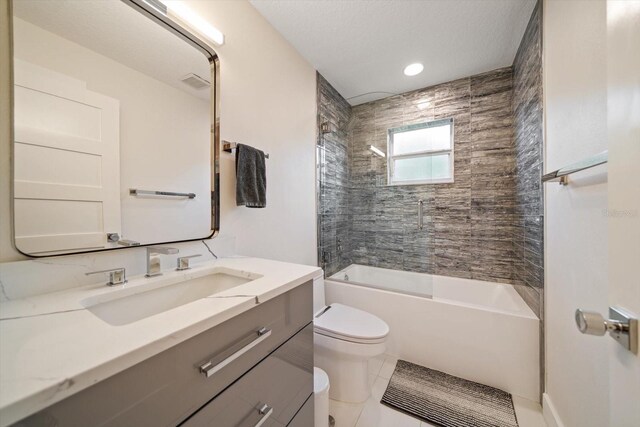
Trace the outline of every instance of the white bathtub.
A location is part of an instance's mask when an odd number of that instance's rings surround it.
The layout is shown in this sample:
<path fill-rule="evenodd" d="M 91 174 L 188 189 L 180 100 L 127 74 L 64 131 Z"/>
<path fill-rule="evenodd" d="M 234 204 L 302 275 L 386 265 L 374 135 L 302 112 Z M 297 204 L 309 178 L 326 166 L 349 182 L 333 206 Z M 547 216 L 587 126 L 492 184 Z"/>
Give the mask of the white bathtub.
<path fill-rule="evenodd" d="M 354 264 L 328 278 L 325 282 L 327 304 L 338 302 L 365 310 L 378 316 L 388 323 L 391 331 L 387 343 L 388 353 L 418 364 L 467 379 L 496 387 L 522 397 L 535 401 L 539 401 L 539 320 L 511 285 L 363 266 Z"/>

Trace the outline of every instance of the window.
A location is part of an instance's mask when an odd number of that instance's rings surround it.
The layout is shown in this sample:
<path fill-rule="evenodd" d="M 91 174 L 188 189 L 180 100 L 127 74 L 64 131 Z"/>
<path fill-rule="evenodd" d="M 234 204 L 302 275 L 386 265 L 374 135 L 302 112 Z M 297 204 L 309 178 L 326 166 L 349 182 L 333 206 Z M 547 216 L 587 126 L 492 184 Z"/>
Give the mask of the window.
<path fill-rule="evenodd" d="M 388 134 L 388 183 L 392 185 L 437 183 L 448 183 L 453 182 L 453 155 L 453 118 L 452 118 L 389 129 Z"/>

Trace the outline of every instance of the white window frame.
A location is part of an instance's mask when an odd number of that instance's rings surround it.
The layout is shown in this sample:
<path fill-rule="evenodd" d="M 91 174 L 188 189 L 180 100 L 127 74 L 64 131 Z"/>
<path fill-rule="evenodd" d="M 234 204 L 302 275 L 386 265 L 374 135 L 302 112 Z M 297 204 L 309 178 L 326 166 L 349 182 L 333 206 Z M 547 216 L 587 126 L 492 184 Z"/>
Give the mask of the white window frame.
<path fill-rule="evenodd" d="M 445 118 L 426 122 L 388 129 L 387 160 L 387 179 L 388 185 L 416 185 L 423 184 L 454 183 L 454 145 L 455 141 L 454 136 L 454 118 Z M 393 155 L 394 134 L 444 125 L 450 125 L 451 133 L 451 148 L 442 150 L 427 150 L 405 154 Z M 443 179 L 400 180 L 394 180 L 394 161 L 398 159 L 406 159 L 413 158 L 430 157 L 439 154 L 449 154 L 451 176 Z"/>

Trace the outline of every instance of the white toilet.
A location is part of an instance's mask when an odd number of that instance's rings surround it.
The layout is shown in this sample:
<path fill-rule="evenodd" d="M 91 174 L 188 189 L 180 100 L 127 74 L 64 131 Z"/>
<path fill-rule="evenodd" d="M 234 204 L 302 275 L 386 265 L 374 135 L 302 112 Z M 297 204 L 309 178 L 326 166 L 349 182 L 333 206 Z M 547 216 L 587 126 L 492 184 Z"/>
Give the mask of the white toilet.
<path fill-rule="evenodd" d="M 322 369 L 328 374 L 331 386 L 329 394 L 331 399 L 346 402 L 360 403 L 366 401 L 372 391 L 368 383 L 368 363 L 369 359 L 384 353 L 386 348 L 385 340 L 389 332 L 389 326 L 381 319 L 367 312 L 355 308 L 340 304 L 325 305 L 324 278 L 320 276 L 314 279 L 314 345 L 315 365 Z"/>

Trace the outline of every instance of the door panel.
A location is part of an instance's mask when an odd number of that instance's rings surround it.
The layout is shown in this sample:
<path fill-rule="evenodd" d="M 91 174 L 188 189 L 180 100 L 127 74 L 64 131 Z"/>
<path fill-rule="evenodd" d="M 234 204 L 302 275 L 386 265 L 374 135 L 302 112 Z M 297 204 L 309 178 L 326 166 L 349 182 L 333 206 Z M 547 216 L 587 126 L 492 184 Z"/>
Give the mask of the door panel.
<path fill-rule="evenodd" d="M 607 99 L 609 154 L 609 190 L 608 211 L 609 251 L 609 305 L 623 308 L 636 316 L 640 316 L 640 278 L 638 267 L 640 259 L 640 57 L 640 1 L 611 1 L 607 1 Z M 613 340 L 608 339 L 609 353 L 610 408 L 609 423 L 611 427 L 640 426 L 640 359 L 637 348 L 635 354 L 627 350 Z"/>

